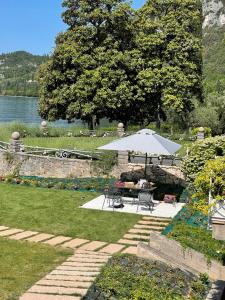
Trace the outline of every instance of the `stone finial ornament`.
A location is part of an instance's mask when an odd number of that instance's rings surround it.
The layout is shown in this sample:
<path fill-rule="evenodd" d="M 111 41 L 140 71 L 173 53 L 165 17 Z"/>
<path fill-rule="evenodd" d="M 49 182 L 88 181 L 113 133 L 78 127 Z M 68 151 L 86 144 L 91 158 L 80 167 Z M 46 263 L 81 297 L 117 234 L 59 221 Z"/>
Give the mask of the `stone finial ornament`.
<path fill-rule="evenodd" d="M 121 138 L 122 137 L 124 136 L 124 124 L 120 122 L 119 124 L 118 122 L 117 131 L 117 136 Z"/>
<path fill-rule="evenodd" d="M 13 132 L 11 136 L 12 140 L 19 140 L 20 138 L 20 133 L 18 132 Z"/>

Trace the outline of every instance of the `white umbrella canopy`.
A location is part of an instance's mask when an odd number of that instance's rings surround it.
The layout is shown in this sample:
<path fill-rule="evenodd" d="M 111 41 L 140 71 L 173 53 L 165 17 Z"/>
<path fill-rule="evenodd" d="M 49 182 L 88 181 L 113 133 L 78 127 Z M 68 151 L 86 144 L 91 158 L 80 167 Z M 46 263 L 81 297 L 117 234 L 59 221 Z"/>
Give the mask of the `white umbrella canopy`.
<path fill-rule="evenodd" d="M 172 155 L 182 147 L 178 144 L 157 134 L 156 132 L 149 129 L 143 129 L 132 135 L 116 140 L 110 143 L 97 148 L 101 150 L 106 150 L 125 151 L 136 152 L 159 155 Z"/>

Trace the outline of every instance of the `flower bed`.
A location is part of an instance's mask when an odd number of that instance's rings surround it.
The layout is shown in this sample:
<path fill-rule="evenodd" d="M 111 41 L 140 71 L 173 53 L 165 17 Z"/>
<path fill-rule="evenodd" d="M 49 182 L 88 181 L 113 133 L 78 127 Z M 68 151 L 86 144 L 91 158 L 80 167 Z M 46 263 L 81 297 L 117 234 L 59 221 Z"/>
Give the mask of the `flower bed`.
<path fill-rule="evenodd" d="M 174 269 L 165 264 L 155 261 L 151 261 L 138 258 L 136 256 L 124 255 L 117 255 L 111 259 L 107 265 L 103 269 L 100 275 L 95 282 L 84 299 L 89 300 L 99 299 L 104 300 L 110 299 L 119 300 L 144 300 L 155 299 L 159 300 L 186 299 L 191 299 L 196 300 L 205 299 L 211 285 L 206 275 L 203 274 L 198 277 L 190 273 L 184 272 L 179 269 Z"/>
<path fill-rule="evenodd" d="M 20 176 L 16 177 L 12 176 L 7 176 L 3 177 L 0 177 L 0 181 L 8 183 L 29 186 L 46 188 L 57 189 L 74 190 L 85 191 L 102 192 L 107 186 L 111 185 L 115 182 L 114 178 L 87 178 L 64 179 L 54 178 L 47 178 L 32 176 Z"/>

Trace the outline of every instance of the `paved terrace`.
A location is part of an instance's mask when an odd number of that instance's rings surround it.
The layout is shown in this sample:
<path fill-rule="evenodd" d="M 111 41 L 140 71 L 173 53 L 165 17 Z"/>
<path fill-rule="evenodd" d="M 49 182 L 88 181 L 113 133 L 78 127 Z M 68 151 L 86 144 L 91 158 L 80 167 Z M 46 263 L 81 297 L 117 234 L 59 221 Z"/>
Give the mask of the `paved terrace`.
<path fill-rule="evenodd" d="M 167 218 L 173 218 L 182 208 L 185 204 L 186 203 L 177 203 L 173 204 L 160 202 L 161 201 L 154 200 L 152 201 L 156 204 L 155 205 L 152 212 L 148 210 L 150 209 L 140 206 L 137 212 L 137 205 L 135 204 L 131 204 L 132 200 L 132 198 L 128 198 L 124 197 L 125 202 L 123 208 L 120 208 L 114 209 L 114 212 L 131 213 L 149 216 Z M 82 208 L 98 210 L 102 210 L 102 208 L 105 196 L 103 195 L 102 195 L 86 203 L 82 206 L 81 205 Z M 107 201 L 105 201 L 105 204 L 103 208 L 104 211 L 112 211 L 113 209 L 114 208 L 108 206 Z"/>

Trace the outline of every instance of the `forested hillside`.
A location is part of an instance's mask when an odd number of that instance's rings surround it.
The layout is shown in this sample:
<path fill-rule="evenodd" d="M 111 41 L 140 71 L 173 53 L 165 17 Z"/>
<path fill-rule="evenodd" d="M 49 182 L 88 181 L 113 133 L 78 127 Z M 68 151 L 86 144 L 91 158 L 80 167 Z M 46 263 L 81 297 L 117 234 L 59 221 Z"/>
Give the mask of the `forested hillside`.
<path fill-rule="evenodd" d="M 24 51 L 18 51 L 13 53 L 3 54 L 0 55 L 0 94 L 3 95 L 31 96 L 38 96 L 38 85 L 35 79 L 35 75 L 38 68 L 41 63 L 45 62 L 48 58 L 48 56 L 41 56 L 33 55 Z"/>
<path fill-rule="evenodd" d="M 210 28 L 206 28 L 204 31 L 203 43 L 204 45 L 203 59 L 204 65 L 204 82 L 205 90 L 207 94 L 216 92 L 220 94 L 225 90 L 225 41 L 224 37 L 225 31 L 225 26 L 219 27 L 215 26 Z"/>

